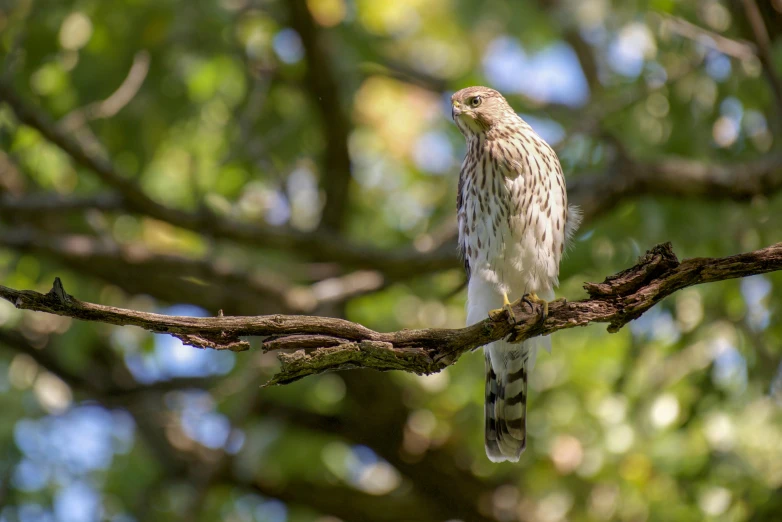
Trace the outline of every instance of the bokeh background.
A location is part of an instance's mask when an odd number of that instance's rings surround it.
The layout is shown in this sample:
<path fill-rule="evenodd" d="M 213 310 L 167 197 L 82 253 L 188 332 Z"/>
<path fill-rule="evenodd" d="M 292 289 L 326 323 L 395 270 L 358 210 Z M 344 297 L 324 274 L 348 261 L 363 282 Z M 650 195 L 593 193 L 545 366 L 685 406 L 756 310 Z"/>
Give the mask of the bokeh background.
<path fill-rule="evenodd" d="M 568 177 L 571 196 L 587 217 L 562 268 L 561 297 L 583 298 L 582 281 L 601 281 L 659 242 L 671 241 L 680 257 L 728 255 L 772 244 L 782 238 L 782 157 L 779 152 L 782 117 L 782 3 L 778 0 L 535 0 L 372 0 L 1 0 L 0 4 L 1 100 L 0 115 L 0 281 L 9 287 L 47 291 L 55 275 L 80 299 L 128 308 L 186 315 L 299 313 L 341 316 L 379 330 L 464 325 L 464 275 L 455 254 L 455 192 L 464 143 L 449 119 L 451 92 L 474 83 L 496 87 L 558 152 Z M 311 377 L 284 387 L 261 389 L 276 367 L 274 354 L 214 352 L 184 347 L 174 338 L 24 311 L 0 302 L 0 522 L 258 521 L 603 521 L 782 520 L 782 320 L 782 276 L 772 274 L 682 290 L 615 335 L 599 325 L 555 334 L 553 354 L 542 354 L 532 375 L 528 449 L 518 464 L 491 465 L 483 450 L 483 356 L 474 352 L 432 377 L 355 371 Z M 90 168 L 90 157 L 109 171 Z"/>

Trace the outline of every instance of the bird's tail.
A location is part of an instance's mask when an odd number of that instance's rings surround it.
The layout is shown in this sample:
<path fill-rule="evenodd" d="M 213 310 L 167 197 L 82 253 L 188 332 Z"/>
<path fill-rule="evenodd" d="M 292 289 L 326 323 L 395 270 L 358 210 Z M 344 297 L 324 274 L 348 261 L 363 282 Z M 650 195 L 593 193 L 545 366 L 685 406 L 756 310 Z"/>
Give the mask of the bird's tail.
<path fill-rule="evenodd" d="M 494 462 L 510 461 L 517 462 L 526 446 L 526 425 L 528 373 L 532 368 L 538 346 L 548 344 L 549 338 L 534 338 L 519 344 L 511 344 L 501 341 L 493 343 L 485 348 L 486 374 L 485 403 L 485 447 L 488 458 Z"/>

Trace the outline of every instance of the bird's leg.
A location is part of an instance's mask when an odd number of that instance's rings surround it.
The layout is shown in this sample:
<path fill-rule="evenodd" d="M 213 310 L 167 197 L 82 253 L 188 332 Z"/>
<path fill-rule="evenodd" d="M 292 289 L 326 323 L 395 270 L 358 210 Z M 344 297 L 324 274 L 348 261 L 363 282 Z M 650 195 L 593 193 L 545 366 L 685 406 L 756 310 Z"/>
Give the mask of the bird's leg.
<path fill-rule="evenodd" d="M 503 312 L 507 312 L 509 322 L 512 324 L 516 324 L 517 320 L 513 311 L 514 304 L 518 304 L 518 300 L 516 303 L 511 303 L 509 300 L 506 292 L 503 292 L 503 304 L 502 308 L 490 310 L 489 314 L 490 318 L 496 320 Z"/>
<path fill-rule="evenodd" d="M 542 305 L 541 321 L 545 321 L 548 315 L 548 309 L 549 305 L 548 301 L 542 299 L 537 296 L 535 292 L 528 293 L 521 297 L 521 301 L 525 303 L 530 306 L 530 310 L 534 311 L 533 303 L 536 304 Z"/>

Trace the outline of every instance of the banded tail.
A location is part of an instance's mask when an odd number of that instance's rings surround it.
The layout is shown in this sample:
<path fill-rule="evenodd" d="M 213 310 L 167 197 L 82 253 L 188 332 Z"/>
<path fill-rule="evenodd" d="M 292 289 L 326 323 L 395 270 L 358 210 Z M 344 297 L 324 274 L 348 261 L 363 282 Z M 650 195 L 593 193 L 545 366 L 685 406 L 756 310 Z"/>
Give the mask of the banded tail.
<path fill-rule="evenodd" d="M 494 462 L 510 461 L 517 462 L 526 446 L 526 435 L 527 389 L 528 373 L 534 363 L 536 350 L 543 342 L 547 344 L 549 338 L 535 338 L 519 344 L 511 344 L 500 341 L 485 347 L 486 377 L 485 400 L 485 447 L 488 458 Z"/>

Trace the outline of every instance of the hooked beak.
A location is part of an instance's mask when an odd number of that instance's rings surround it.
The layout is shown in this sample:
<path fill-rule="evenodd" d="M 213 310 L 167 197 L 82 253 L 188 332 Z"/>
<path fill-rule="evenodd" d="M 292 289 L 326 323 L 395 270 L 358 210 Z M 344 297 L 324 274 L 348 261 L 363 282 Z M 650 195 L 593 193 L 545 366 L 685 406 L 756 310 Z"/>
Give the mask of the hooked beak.
<path fill-rule="evenodd" d="M 454 100 L 452 103 L 452 119 L 454 119 L 458 116 L 463 112 L 463 107 L 460 103 L 460 102 Z"/>

